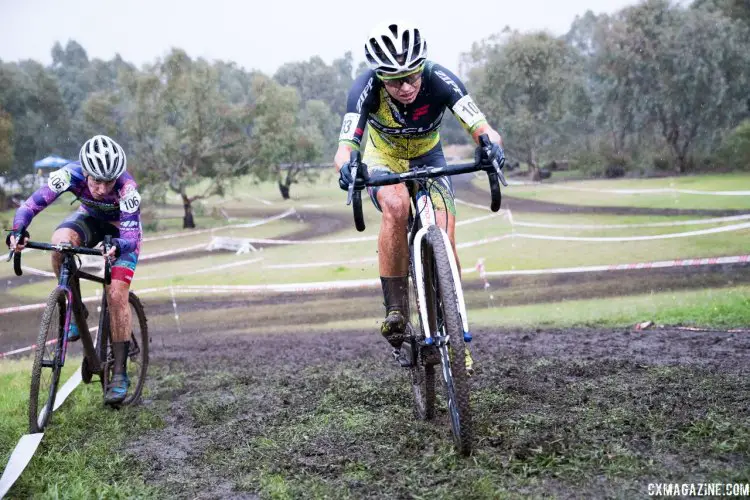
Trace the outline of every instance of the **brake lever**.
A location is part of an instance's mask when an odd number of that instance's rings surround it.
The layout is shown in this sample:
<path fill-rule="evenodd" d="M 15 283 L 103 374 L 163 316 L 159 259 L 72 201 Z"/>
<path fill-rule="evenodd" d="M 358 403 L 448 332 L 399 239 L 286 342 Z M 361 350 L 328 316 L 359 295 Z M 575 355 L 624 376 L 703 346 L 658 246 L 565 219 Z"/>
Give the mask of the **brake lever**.
<path fill-rule="evenodd" d="M 499 166 L 497 159 L 493 159 L 493 165 L 500 181 L 504 187 L 507 187 L 508 185 L 501 168 Z"/>
<path fill-rule="evenodd" d="M 358 175 L 359 163 L 355 163 L 351 170 L 353 179 L 348 188 L 347 201 L 347 206 L 351 205 L 357 176 Z"/>

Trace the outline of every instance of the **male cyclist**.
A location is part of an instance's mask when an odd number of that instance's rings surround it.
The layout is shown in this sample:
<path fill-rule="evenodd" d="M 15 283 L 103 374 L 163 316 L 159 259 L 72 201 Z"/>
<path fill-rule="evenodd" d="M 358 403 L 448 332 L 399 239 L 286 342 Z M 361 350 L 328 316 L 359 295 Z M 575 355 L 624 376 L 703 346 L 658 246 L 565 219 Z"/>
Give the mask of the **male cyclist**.
<path fill-rule="evenodd" d="M 371 177 L 392 173 L 402 173 L 419 166 L 446 166 L 440 141 L 439 128 L 444 111 L 448 108 L 478 144 L 480 134 L 488 134 L 493 147 L 488 157 L 478 146 L 476 160 L 488 162 L 496 159 L 502 168 L 504 161 L 501 136 L 489 125 L 460 80 L 446 68 L 427 59 L 427 45 L 418 28 L 411 23 L 399 21 L 379 25 L 373 29 L 365 45 L 365 55 L 371 69 L 357 78 L 350 91 L 334 163 L 340 175 L 339 186 L 346 191 L 353 178 L 349 162 L 351 150 L 360 148 L 365 126 L 369 124 L 368 140 L 363 159 Z M 369 188 L 370 199 L 383 216 L 378 241 L 379 268 L 387 316 L 381 326 L 381 333 L 396 350 L 401 348 L 406 328 L 408 304 L 408 254 L 407 231 L 410 198 L 405 184 Z M 458 258 L 455 245 L 455 208 L 453 187 L 449 177 L 436 179 L 431 190 L 438 225 L 447 229 L 457 262 Z M 466 366 L 471 369 L 470 355 Z"/>
<path fill-rule="evenodd" d="M 47 185 L 39 189 L 21 205 L 15 214 L 12 231 L 6 242 L 11 249 L 21 252 L 29 235 L 27 229 L 33 218 L 66 191 L 73 193 L 81 203 L 79 209 L 64 220 L 52 234 L 52 244 L 68 242 L 75 246 L 93 247 L 108 235 L 112 236 L 112 248 L 106 253 L 107 258 L 115 258 L 111 274 L 112 280 L 107 289 L 114 359 L 114 374 L 105 396 L 105 404 L 119 404 L 125 399 L 129 385 L 126 368 L 131 328 L 131 313 L 128 300 L 130 286 L 138 258 L 142 236 L 140 220 L 140 198 L 134 178 L 126 171 L 127 164 L 125 152 L 115 141 L 105 135 L 97 135 L 86 141 L 80 150 L 78 162 L 71 163 L 51 174 Z M 58 276 L 63 256 L 55 251 L 52 255 L 53 269 Z M 67 339 L 74 341 L 79 339 L 78 325 L 71 324 Z"/>

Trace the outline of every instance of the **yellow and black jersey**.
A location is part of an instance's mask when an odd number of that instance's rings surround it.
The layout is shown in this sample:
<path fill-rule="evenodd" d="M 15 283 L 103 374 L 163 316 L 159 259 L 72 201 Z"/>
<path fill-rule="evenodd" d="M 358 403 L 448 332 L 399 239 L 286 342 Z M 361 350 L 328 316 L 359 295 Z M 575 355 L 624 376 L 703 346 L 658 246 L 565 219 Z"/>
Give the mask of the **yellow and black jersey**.
<path fill-rule="evenodd" d="M 426 61 L 423 71 L 421 87 L 415 100 L 407 106 L 390 97 L 383 83 L 372 70 L 360 75 L 355 81 L 348 96 L 347 111 L 343 120 L 339 141 L 359 148 L 364 132 L 365 124 L 369 124 L 369 142 L 382 153 L 388 156 L 401 159 L 414 159 L 426 154 L 439 144 L 439 127 L 446 108 L 451 110 L 463 127 L 470 133 L 487 121 L 473 101 L 462 82 L 450 70 L 430 61 Z"/>

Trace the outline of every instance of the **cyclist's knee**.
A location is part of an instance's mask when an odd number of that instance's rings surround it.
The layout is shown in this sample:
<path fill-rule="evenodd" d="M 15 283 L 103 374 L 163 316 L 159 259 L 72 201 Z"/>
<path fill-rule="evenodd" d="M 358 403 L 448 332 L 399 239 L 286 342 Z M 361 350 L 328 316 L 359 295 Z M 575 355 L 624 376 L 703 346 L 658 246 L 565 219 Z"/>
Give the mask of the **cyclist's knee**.
<path fill-rule="evenodd" d="M 72 229 L 66 228 L 55 229 L 51 239 L 52 244 L 59 244 L 65 242 L 69 242 L 75 246 L 81 246 L 81 239 L 78 233 Z"/>
<path fill-rule="evenodd" d="M 381 189 L 378 193 L 378 201 L 384 216 L 399 221 L 407 221 L 409 210 L 409 199 L 407 190 L 402 185 L 397 186 L 386 186 L 392 189 Z"/>

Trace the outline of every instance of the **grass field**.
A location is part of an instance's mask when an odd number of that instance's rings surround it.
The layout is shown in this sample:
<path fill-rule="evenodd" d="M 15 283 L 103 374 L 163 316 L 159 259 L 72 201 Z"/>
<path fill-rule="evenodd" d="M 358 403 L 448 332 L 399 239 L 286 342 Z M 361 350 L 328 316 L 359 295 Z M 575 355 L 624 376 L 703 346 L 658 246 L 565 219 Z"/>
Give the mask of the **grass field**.
<path fill-rule="evenodd" d="M 54 416 L 53 425 L 9 498 L 255 497 L 268 498 L 629 498 L 645 496 L 650 482 L 747 482 L 750 477 L 750 422 L 746 411 L 750 346 L 744 334 L 725 331 L 750 326 L 750 281 L 743 267 L 689 272 L 493 278 L 485 291 L 476 272 L 464 274 L 466 296 L 480 370 L 471 385 L 477 450 L 468 461 L 453 454 L 443 411 L 435 424 L 412 419 L 409 389 L 376 332 L 382 312 L 378 288 L 349 295 L 222 296 L 176 295 L 179 329 L 168 291 L 144 295 L 154 354 L 144 403 L 115 412 L 102 407 L 99 385 L 80 386 Z M 183 285 L 248 285 L 378 278 L 376 243 L 379 215 L 366 203 L 367 231 L 357 234 L 342 193 L 326 173 L 317 184 L 293 186 L 292 200 L 281 201 L 275 186 L 242 179 L 226 198 L 205 200 L 197 223 L 206 233 L 143 242 L 142 255 L 208 243 L 213 235 L 284 239 L 295 234 L 323 241 L 365 236 L 364 242 L 263 246 L 263 250 L 237 256 L 230 252 L 191 252 L 173 258 L 139 262 L 134 289 Z M 749 229 L 637 241 L 573 241 L 533 239 L 529 236 L 632 239 L 724 228 L 748 221 L 706 221 L 710 216 L 563 214 L 515 211 L 511 202 L 512 220 L 505 212 L 487 219 L 488 210 L 460 204 L 458 235 L 460 260 L 468 271 L 482 258 L 488 271 L 552 268 L 747 254 Z M 750 189 L 748 174 L 661 179 L 571 182 L 555 186 L 511 186 L 505 194 L 559 203 L 660 208 L 750 210 L 750 197 L 690 195 L 681 193 L 621 194 L 601 190 L 674 188 L 721 191 Z M 5 460 L 26 428 L 30 360 L 0 360 L 0 462 Z M 50 278 L 16 286 L 10 265 L 0 266 L 0 306 L 42 301 L 54 284 Z M 147 232 L 147 238 L 181 232 L 179 201 L 170 194 L 167 205 L 158 207 L 160 232 Z M 43 241 L 71 207 L 61 201 L 36 218 L 31 234 Z M 293 207 L 298 214 L 250 228 L 225 228 L 280 214 Z M 33 251 L 24 256 L 24 265 L 49 270 L 49 256 Z M 632 325 L 648 320 L 667 327 L 634 333 Z M 680 325 L 721 330 L 717 332 L 687 332 L 672 327 Z M 81 358 L 70 357 L 62 380 L 76 368 Z M 483 207 L 489 200 L 465 195 L 465 200 Z M 477 245 L 465 244 L 493 238 L 505 238 Z M 0 337 L 13 334 L 0 325 Z M 329 218 L 331 230 L 319 231 Z M 681 221 L 687 225 L 653 226 Z"/>

